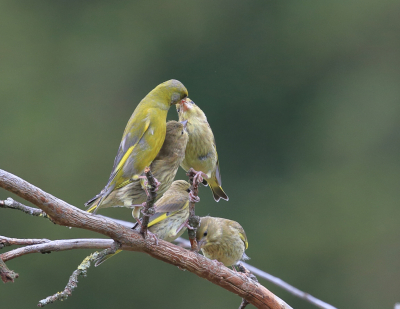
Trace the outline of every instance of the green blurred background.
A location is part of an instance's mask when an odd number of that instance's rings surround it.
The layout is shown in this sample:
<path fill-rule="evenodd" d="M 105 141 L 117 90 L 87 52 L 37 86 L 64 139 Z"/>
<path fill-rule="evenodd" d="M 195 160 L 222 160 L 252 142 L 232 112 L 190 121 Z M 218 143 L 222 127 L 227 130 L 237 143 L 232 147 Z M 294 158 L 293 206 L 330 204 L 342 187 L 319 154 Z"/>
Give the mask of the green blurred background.
<path fill-rule="evenodd" d="M 138 102 L 159 83 L 172 78 L 182 81 L 189 91 L 190 96 L 205 112 L 216 136 L 224 188 L 231 200 L 215 203 L 208 188 L 201 189 L 197 214 L 223 216 L 240 222 L 248 234 L 250 263 L 339 308 L 392 308 L 400 298 L 400 178 L 400 35 L 400 1 L 215 1 L 48 1 L 2 1 L 0 13 L 0 82 L 1 144 L 0 167 L 17 175 L 48 192 L 78 207 L 101 190 L 107 181 L 125 125 Z M 237 308 L 240 302 L 238 297 L 192 274 L 139 253 L 124 252 L 100 267 L 89 269 L 89 277 L 80 279 L 78 288 L 67 301 L 53 304 L 48 308 L 140 308 Z M 90 251 L 77 251 L 27 256 L 7 262 L 8 266 L 21 274 L 15 283 L 0 286 L 1 308 L 34 308 L 39 300 L 63 289 L 71 273 Z M 0 210 L 0 234 L 11 237 L 56 239 L 99 236 L 88 231 L 63 227 L 11 210 Z M 261 279 L 263 284 L 295 308 L 316 308 Z M 111 209 L 100 213 L 132 221 L 129 210 Z M 175 110 L 171 108 L 168 119 L 178 119 Z M 0 199 L 13 196 L 1 189 Z"/>

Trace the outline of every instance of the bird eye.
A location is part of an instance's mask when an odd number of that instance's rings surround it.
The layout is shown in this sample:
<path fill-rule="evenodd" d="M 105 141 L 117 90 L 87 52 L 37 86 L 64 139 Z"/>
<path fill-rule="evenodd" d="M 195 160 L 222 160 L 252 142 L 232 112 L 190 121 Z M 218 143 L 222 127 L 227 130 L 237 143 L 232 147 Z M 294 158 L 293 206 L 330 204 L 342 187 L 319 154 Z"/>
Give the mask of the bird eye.
<path fill-rule="evenodd" d="M 189 189 L 187 189 L 186 192 L 190 193 L 191 190 Z"/>
<path fill-rule="evenodd" d="M 181 134 L 182 136 L 184 133 L 184 131 L 182 131 Z"/>
<path fill-rule="evenodd" d="M 180 108 L 177 108 L 177 112 L 179 113 L 180 112 Z"/>
<path fill-rule="evenodd" d="M 206 235 L 208 234 L 206 230 L 203 235 L 204 236 L 208 236 Z"/>

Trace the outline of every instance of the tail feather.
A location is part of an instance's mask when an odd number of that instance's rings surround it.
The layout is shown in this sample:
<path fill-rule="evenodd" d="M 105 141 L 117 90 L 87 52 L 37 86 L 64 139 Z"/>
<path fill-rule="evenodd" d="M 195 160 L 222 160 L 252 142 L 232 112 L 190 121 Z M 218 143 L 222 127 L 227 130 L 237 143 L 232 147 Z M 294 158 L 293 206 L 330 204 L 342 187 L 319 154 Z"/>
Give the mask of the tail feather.
<path fill-rule="evenodd" d="M 86 211 L 90 213 L 95 213 L 97 209 L 97 204 L 96 204 L 92 206 L 88 209 Z"/>
<path fill-rule="evenodd" d="M 115 253 L 109 254 L 102 257 L 97 260 L 96 259 L 95 266 L 96 267 L 98 266 L 110 258 L 122 251 L 123 250 L 117 250 Z"/>
<path fill-rule="evenodd" d="M 229 198 L 224 191 L 220 185 L 219 186 L 217 182 L 212 182 L 211 179 L 208 181 L 209 186 L 213 193 L 214 199 L 218 203 L 221 198 L 227 201 L 229 200 Z"/>

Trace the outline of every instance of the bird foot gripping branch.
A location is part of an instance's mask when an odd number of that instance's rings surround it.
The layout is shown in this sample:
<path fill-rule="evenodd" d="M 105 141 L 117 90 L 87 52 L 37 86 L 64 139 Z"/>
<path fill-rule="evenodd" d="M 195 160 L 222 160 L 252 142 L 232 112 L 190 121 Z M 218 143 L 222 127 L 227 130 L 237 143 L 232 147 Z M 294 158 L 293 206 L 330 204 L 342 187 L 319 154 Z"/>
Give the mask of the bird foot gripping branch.
<path fill-rule="evenodd" d="M 190 168 L 186 175 L 189 177 L 189 181 L 191 185 L 191 191 L 189 195 L 190 197 L 190 201 L 189 214 L 188 223 L 191 228 L 188 228 L 188 233 L 192 251 L 198 251 L 199 249 L 197 245 L 196 237 L 196 233 L 197 229 L 200 225 L 200 217 L 195 215 L 195 203 L 200 201 L 200 198 L 198 196 L 198 188 L 199 184 L 203 181 L 203 176 L 208 177 L 202 172 L 198 172 L 191 168 Z"/>
<path fill-rule="evenodd" d="M 144 238 L 146 238 L 148 233 L 148 225 L 150 216 L 154 214 L 155 212 L 154 208 L 153 206 L 156 199 L 157 194 L 157 190 L 160 183 L 154 178 L 149 167 L 146 167 L 144 172 L 147 179 L 147 186 L 146 184 L 148 195 L 147 200 L 142 210 L 143 216 L 143 218 L 141 226 L 140 233 L 143 237 Z M 151 235 L 155 237 L 157 236 L 153 235 Z M 158 243 L 158 241 L 155 242 Z"/>

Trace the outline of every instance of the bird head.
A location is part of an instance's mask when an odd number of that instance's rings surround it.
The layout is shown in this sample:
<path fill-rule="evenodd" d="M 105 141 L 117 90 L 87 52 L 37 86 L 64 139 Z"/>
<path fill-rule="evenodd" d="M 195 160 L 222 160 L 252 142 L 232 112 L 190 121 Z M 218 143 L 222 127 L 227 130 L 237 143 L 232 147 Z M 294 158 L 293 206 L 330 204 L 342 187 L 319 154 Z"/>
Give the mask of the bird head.
<path fill-rule="evenodd" d="M 217 242 L 220 235 L 218 224 L 212 217 L 207 216 L 201 218 L 200 225 L 197 230 L 196 235 L 196 239 L 198 243 L 198 248 L 201 249 L 205 247 L 210 244 L 216 243 Z"/>
<path fill-rule="evenodd" d="M 161 149 L 157 157 L 171 157 L 171 159 L 174 155 L 183 156 L 184 155 L 189 137 L 188 133 L 185 128 L 185 125 L 180 122 L 174 121 L 168 121 L 166 127 L 166 133 L 165 140 Z"/>
<path fill-rule="evenodd" d="M 207 119 L 204 113 L 191 99 L 187 98 L 186 98 L 182 100 L 181 100 L 176 106 L 180 121 L 185 120 L 186 120 L 190 118 L 196 118 L 207 121 Z"/>
<path fill-rule="evenodd" d="M 170 100 L 169 99 L 170 106 L 178 103 L 185 99 L 188 95 L 188 92 L 186 88 L 181 82 L 177 80 L 172 79 L 170 80 L 165 82 L 159 85 L 160 87 L 164 89 L 165 93 Z"/>
<path fill-rule="evenodd" d="M 168 191 L 170 190 L 174 192 L 180 192 L 185 194 L 185 195 L 189 193 L 190 191 L 190 185 L 187 181 L 181 180 L 177 180 L 173 182 L 168 190 Z"/>

